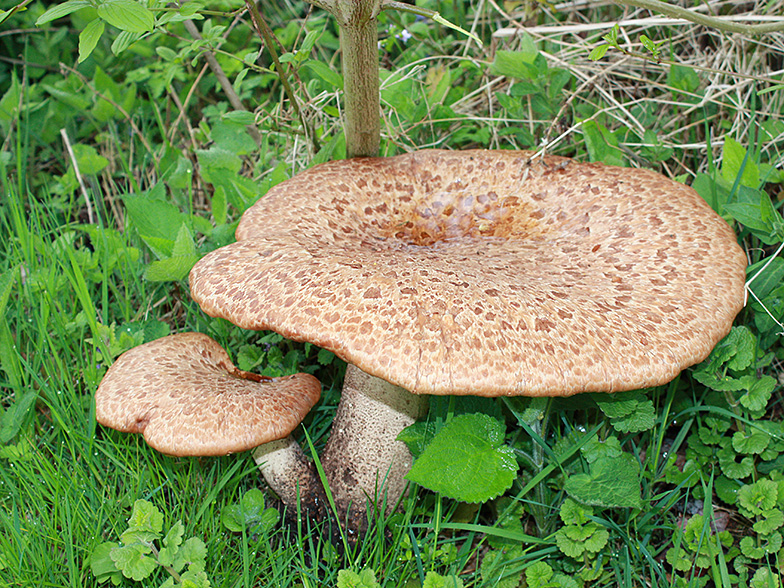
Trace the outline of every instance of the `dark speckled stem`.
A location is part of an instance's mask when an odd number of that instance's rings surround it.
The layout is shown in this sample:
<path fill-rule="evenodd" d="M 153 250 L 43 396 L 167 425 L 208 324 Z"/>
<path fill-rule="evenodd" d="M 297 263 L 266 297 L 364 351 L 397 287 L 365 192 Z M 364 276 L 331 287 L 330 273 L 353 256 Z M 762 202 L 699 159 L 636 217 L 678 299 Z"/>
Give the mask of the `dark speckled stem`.
<path fill-rule="evenodd" d="M 416 395 L 376 377 L 367 374 L 354 366 L 348 365 L 340 403 L 332 427 L 332 431 L 321 461 L 342 522 L 351 530 L 360 531 L 367 526 L 368 501 L 389 513 L 404 491 L 407 483 L 404 477 L 411 467 L 412 458 L 405 444 L 396 440 L 397 435 L 426 412 L 428 397 Z"/>

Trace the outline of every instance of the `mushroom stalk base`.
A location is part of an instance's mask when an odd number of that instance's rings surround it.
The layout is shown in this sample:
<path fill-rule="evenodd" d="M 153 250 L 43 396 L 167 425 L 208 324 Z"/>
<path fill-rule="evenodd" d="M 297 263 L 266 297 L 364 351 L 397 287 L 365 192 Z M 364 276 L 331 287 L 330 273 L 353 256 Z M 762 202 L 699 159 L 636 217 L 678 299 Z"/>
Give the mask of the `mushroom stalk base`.
<path fill-rule="evenodd" d="M 404 389 L 365 373 L 352 365 L 348 365 L 342 395 L 332 427 L 332 431 L 321 461 L 342 522 L 351 530 L 360 530 L 367 526 L 368 499 L 379 511 L 383 508 L 387 514 L 392 510 L 408 484 L 404 478 L 412 465 L 412 457 L 405 444 L 396 439 L 399 433 L 427 411 L 427 398 L 412 394 Z"/>
<path fill-rule="evenodd" d="M 291 509 L 296 509 L 299 503 L 304 510 L 321 513 L 324 509 L 324 492 L 312 463 L 305 455 L 298 444 L 290 435 L 282 439 L 261 445 L 254 450 L 253 456 L 267 484 L 278 496 L 285 505 Z"/>

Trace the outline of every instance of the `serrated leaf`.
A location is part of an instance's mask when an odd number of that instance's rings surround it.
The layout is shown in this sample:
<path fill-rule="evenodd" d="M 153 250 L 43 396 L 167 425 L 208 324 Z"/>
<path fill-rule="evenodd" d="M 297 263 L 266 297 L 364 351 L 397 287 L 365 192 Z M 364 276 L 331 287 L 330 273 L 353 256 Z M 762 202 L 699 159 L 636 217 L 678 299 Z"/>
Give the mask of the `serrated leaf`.
<path fill-rule="evenodd" d="M 631 455 L 625 453 L 617 458 L 602 458 L 590 465 L 590 474 L 580 474 L 571 476 L 566 482 L 565 487 L 566 492 L 574 499 L 588 505 L 616 508 L 639 508 L 641 504 L 640 477 L 640 465 Z"/>
<path fill-rule="evenodd" d="M 122 577 L 115 563 L 111 558 L 111 551 L 120 546 L 117 543 L 105 542 L 96 547 L 93 551 L 90 557 L 90 568 L 99 584 L 113 577 Z"/>
<path fill-rule="evenodd" d="M 151 31 L 155 25 L 155 19 L 153 13 L 147 8 L 140 3 L 129 0 L 109 0 L 98 6 L 97 11 L 99 16 L 109 24 L 123 31 L 134 33 L 143 33 Z"/>
<path fill-rule="evenodd" d="M 593 515 L 593 509 L 589 506 L 580 503 L 570 498 L 566 498 L 559 509 L 559 516 L 565 525 L 582 525 L 588 522 L 589 517 Z"/>
<path fill-rule="evenodd" d="M 774 481 L 767 479 L 761 479 L 754 483 L 745 485 L 739 489 L 737 493 L 738 505 L 746 511 L 751 517 L 759 515 L 776 507 L 778 496 L 778 485 Z"/>
<path fill-rule="evenodd" d="M 367 568 L 358 573 L 351 570 L 340 570 L 338 573 L 337 584 L 337 588 L 380 588 L 372 569 Z"/>
<path fill-rule="evenodd" d="M 652 428 L 655 423 L 656 413 L 652 401 L 648 400 L 638 402 L 634 412 L 624 417 L 611 419 L 611 424 L 613 428 L 622 433 L 634 433 L 648 430 Z"/>
<path fill-rule="evenodd" d="M 457 500 L 468 502 L 483 502 L 499 495 L 511 486 L 516 477 L 518 466 L 512 449 L 503 445 L 505 426 L 503 422 L 484 414 L 464 414 L 454 418 L 439 431 L 413 466 L 406 478 L 425 487 Z"/>
<path fill-rule="evenodd" d="M 630 393 L 620 393 L 611 395 L 605 394 L 593 394 L 592 397 L 602 412 L 610 419 L 616 419 L 625 417 L 633 413 L 637 408 L 637 403 L 645 397 L 636 392 Z"/>
<path fill-rule="evenodd" d="M 76 11 L 91 5 L 89 1 L 85 0 L 70 0 L 53 6 L 46 10 L 35 22 L 36 26 L 40 26 L 62 17 L 70 14 Z"/>
<path fill-rule="evenodd" d="M 735 432 L 732 438 L 732 444 L 733 448 L 737 453 L 751 455 L 762 453 L 768 445 L 770 441 L 770 435 L 766 432 L 755 429 L 749 428 L 746 433 L 739 431 Z"/>
<path fill-rule="evenodd" d="M 120 540 L 126 545 L 135 542 L 141 542 L 150 543 L 160 538 L 163 525 L 163 515 L 153 504 L 147 501 L 139 499 L 134 502 L 131 515 L 128 520 L 128 529 L 120 536 Z"/>
<path fill-rule="evenodd" d="M 184 542 L 180 547 L 174 559 L 172 566 L 175 570 L 179 570 L 184 569 L 187 564 L 191 569 L 198 570 L 204 570 L 207 552 L 206 546 L 200 538 L 195 537 L 191 537 Z"/>
<path fill-rule="evenodd" d="M 462 580 L 454 574 L 446 576 L 443 576 L 433 571 L 428 571 L 421 588 L 463 588 L 464 585 Z"/>
<path fill-rule="evenodd" d="M 765 375 L 758 379 L 753 376 L 747 377 L 751 382 L 747 389 L 747 393 L 743 395 L 739 398 L 739 402 L 746 408 L 751 411 L 760 411 L 766 408 L 772 393 L 776 386 L 776 379 L 769 375 Z M 744 381 L 747 381 L 744 377 Z"/>
<path fill-rule="evenodd" d="M 762 512 L 763 519 L 754 523 L 753 530 L 760 535 L 769 535 L 784 525 L 784 513 L 778 508 L 767 510 Z"/>
<path fill-rule="evenodd" d="M 153 261 L 146 269 L 144 274 L 146 279 L 152 282 L 171 281 L 179 281 L 184 279 L 188 274 L 192 268 L 200 259 L 198 255 L 192 255 L 190 256 L 174 256 L 166 259 Z"/>
<path fill-rule="evenodd" d="M 166 566 L 172 566 L 176 555 L 182 542 L 185 529 L 183 523 L 179 521 L 167 532 L 162 541 L 164 546 L 159 550 L 158 560 L 161 565 Z"/>
<path fill-rule="evenodd" d="M 93 52 L 105 29 L 105 23 L 101 20 L 97 18 L 88 23 L 79 36 L 79 51 L 78 62 L 81 63 Z"/>
<path fill-rule="evenodd" d="M 158 565 L 155 559 L 146 555 L 151 552 L 151 547 L 142 543 L 134 543 L 130 545 L 124 545 L 116 548 L 111 551 L 110 556 L 116 566 L 126 578 L 132 579 L 136 581 L 140 581 L 145 579 L 154 572 Z"/>

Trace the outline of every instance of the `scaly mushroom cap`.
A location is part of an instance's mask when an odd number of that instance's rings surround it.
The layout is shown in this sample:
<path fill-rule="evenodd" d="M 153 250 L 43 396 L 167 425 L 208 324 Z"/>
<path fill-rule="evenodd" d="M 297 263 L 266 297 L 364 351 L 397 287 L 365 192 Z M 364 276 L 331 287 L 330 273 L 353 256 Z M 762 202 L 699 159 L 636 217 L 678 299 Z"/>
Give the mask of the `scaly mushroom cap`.
<path fill-rule="evenodd" d="M 196 456 L 221 455 L 248 450 L 267 442 L 283 438 L 293 431 L 320 397 L 321 386 L 316 378 L 308 374 L 298 374 L 281 378 L 270 378 L 239 370 L 231 362 L 226 352 L 211 337 L 198 333 L 184 333 L 165 337 L 134 348 L 121 355 L 106 373 L 96 392 L 96 417 L 101 424 L 124 432 L 143 433 L 148 444 L 160 452 L 177 456 Z"/>
<path fill-rule="evenodd" d="M 618 391 L 664 384 L 688 366 L 701 361 L 727 332 L 743 304 L 745 257 L 731 229 L 692 189 L 648 170 L 577 163 L 561 157 L 534 158 L 527 152 L 491 151 L 452 152 L 433 150 L 386 158 L 336 161 L 314 167 L 275 187 L 243 216 L 237 231 L 238 242 L 211 252 L 194 267 L 190 276 L 192 295 L 207 314 L 223 317 L 245 329 L 271 329 L 293 340 L 308 341 L 332 351 L 363 370 L 416 393 L 495 395 L 566 395 L 588 391 Z"/>

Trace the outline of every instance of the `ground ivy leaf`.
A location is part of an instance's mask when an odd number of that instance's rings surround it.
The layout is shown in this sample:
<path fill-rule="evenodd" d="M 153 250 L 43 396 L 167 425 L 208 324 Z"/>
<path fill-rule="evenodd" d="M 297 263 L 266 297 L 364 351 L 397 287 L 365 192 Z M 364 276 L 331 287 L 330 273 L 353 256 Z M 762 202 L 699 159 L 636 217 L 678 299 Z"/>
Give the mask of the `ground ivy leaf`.
<path fill-rule="evenodd" d="M 631 455 L 625 453 L 617 458 L 602 458 L 590 465 L 590 474 L 580 474 L 570 477 L 565 484 L 565 490 L 574 499 L 585 504 L 605 507 L 624 508 L 637 508 L 641 507 L 640 488 L 640 465 Z"/>
<path fill-rule="evenodd" d="M 637 408 L 638 401 L 643 398 L 637 391 L 630 393 L 618 393 L 613 395 L 601 394 L 594 394 L 593 398 L 600 409 L 608 418 L 612 419 L 625 417 L 634 413 Z"/>
<path fill-rule="evenodd" d="M 623 433 L 634 433 L 651 429 L 655 422 L 655 410 L 652 401 L 644 399 L 638 402 L 633 412 L 625 417 L 611 419 L 611 424 L 614 429 Z"/>
<path fill-rule="evenodd" d="M 164 566 L 172 566 L 176 555 L 181 544 L 185 529 L 182 523 L 179 520 L 169 531 L 163 539 L 164 546 L 160 550 L 158 558 L 159 563 Z"/>
<path fill-rule="evenodd" d="M 175 570 L 182 570 L 187 563 L 191 569 L 203 571 L 207 553 L 206 546 L 202 540 L 196 537 L 191 537 L 184 542 L 177 553 L 172 565 Z"/>
<path fill-rule="evenodd" d="M 135 544 L 121 546 L 112 550 L 110 557 L 125 577 L 138 581 L 145 579 L 156 569 L 158 565 L 155 559 L 147 555 L 151 551 L 150 547 L 141 543 L 133 543 Z"/>
<path fill-rule="evenodd" d="M 597 553 L 604 548 L 607 543 L 609 538 L 609 534 L 608 530 L 597 525 L 595 530 L 585 542 L 584 545 L 586 550 L 592 553 Z"/>
<path fill-rule="evenodd" d="M 106 542 L 97 546 L 92 553 L 90 557 L 90 564 L 91 570 L 97 581 L 100 583 L 117 576 L 121 576 L 115 563 L 111 558 L 111 551 L 118 547 L 118 543 Z"/>
<path fill-rule="evenodd" d="M 776 380 L 771 376 L 766 375 L 758 379 L 754 379 L 749 382 L 747 393 L 740 397 L 739 402 L 746 408 L 751 411 L 757 411 L 765 409 L 770 399 L 771 394 L 776 385 Z M 753 376 L 747 376 L 743 378 L 753 378 Z"/>
<path fill-rule="evenodd" d="M 784 514 L 780 509 L 774 508 L 763 512 L 762 515 L 764 519 L 756 522 L 753 526 L 753 530 L 760 535 L 768 535 L 783 525 L 784 525 Z"/>
<path fill-rule="evenodd" d="M 612 458 L 620 456 L 622 452 L 621 446 L 618 438 L 613 435 L 609 435 L 606 439 L 600 440 L 598 435 L 594 435 L 580 450 L 584 458 L 591 463 L 602 457 L 608 457 Z"/>
<path fill-rule="evenodd" d="M 128 520 L 128 529 L 120 536 L 120 540 L 126 545 L 136 542 L 145 542 L 149 543 L 159 538 L 163 525 L 163 514 L 151 503 L 144 500 L 136 500 L 133 506 L 131 515 Z"/>
<path fill-rule="evenodd" d="M 505 431 L 504 422 L 484 414 L 464 414 L 453 418 L 436 435 L 414 464 L 406 478 L 422 486 L 454 499 L 466 502 L 484 502 L 499 495 L 511 486 L 516 477 L 518 466 L 512 449 L 502 445 Z"/>
<path fill-rule="evenodd" d="M 740 431 L 735 432 L 732 438 L 732 444 L 733 448 L 737 453 L 746 454 L 758 454 L 763 452 L 768 446 L 770 439 L 770 435 L 766 432 L 755 429 L 751 429 L 747 434 Z"/>

